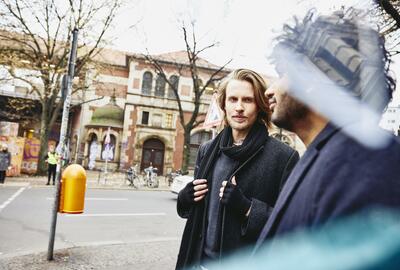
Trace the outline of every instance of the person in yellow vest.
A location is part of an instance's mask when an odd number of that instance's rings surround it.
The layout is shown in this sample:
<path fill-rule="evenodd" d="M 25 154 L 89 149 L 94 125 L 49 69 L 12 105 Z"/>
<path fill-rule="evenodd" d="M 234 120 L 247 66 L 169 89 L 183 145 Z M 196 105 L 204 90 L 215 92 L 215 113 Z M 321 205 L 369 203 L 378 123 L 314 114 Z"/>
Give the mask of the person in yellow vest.
<path fill-rule="evenodd" d="M 52 175 L 52 181 L 53 185 L 55 185 L 55 181 L 56 171 L 57 165 L 60 159 L 59 155 L 55 152 L 55 148 L 54 145 L 50 145 L 49 147 L 49 151 L 47 154 L 45 162 L 48 163 L 48 181 L 46 185 L 50 185 L 50 180 Z"/>

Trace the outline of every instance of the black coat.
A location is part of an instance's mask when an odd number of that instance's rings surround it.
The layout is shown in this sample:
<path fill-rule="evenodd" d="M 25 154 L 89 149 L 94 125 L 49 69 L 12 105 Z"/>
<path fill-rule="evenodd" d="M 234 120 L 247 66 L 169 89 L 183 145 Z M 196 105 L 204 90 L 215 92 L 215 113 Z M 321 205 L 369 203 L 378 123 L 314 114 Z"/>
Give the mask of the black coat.
<path fill-rule="evenodd" d="M 259 234 L 266 222 L 278 196 L 280 190 L 295 164 L 297 163 L 299 156 L 297 152 L 288 146 L 269 136 L 264 145 L 259 150 L 257 154 L 236 173 L 236 181 L 245 196 L 252 201 L 251 211 L 248 218 L 244 221 L 226 209 L 224 225 L 220 233 L 221 237 L 221 255 L 253 243 L 257 240 Z M 206 229 L 208 196 L 202 201 L 190 206 L 182 205 L 178 199 L 177 208 L 178 213 L 182 218 L 187 218 L 187 222 L 184 230 L 176 267 L 177 269 L 186 268 L 190 266 L 196 266 L 200 261 L 202 253 Z M 211 141 L 200 146 L 197 157 L 194 177 L 197 179 L 199 166 L 208 148 L 211 144 Z M 208 178 L 208 184 L 209 190 L 212 184 Z"/>

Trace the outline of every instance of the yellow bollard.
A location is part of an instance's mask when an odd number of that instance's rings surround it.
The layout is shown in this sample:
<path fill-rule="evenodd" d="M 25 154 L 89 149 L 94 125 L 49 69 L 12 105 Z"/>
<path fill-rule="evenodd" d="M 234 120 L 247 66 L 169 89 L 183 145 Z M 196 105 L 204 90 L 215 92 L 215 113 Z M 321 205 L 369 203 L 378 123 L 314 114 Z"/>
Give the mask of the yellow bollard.
<path fill-rule="evenodd" d="M 60 198 L 59 211 L 61 213 L 78 214 L 83 213 L 84 207 L 85 194 L 86 186 L 86 172 L 84 168 L 80 165 L 76 164 L 72 164 L 67 167 L 63 172 L 62 176 L 61 189 L 61 194 Z"/>

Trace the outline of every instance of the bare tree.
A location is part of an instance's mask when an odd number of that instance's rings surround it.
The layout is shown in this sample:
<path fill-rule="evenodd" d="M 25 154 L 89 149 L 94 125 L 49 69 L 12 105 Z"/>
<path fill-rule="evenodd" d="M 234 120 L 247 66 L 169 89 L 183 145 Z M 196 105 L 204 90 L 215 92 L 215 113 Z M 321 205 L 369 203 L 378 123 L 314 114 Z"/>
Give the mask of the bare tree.
<path fill-rule="evenodd" d="M 400 26 L 400 1 L 396 0 L 374 0 L 374 9 L 372 10 L 373 14 L 377 17 L 379 24 L 381 28 L 381 32 L 388 40 L 390 45 L 389 50 L 392 55 L 395 55 L 400 53 L 398 49 L 398 45 L 400 44 L 400 30 L 399 32 Z"/>
<path fill-rule="evenodd" d="M 201 64 L 199 56 L 201 53 L 218 45 L 217 43 L 213 43 L 204 47 L 198 48 L 198 44 L 196 39 L 196 35 L 194 29 L 194 24 L 192 28 L 191 38 L 188 37 L 188 31 L 185 25 L 182 26 L 183 38 L 186 47 L 187 59 L 184 63 L 178 61 L 176 62 L 164 61 L 147 53 L 144 57 L 153 67 L 157 75 L 163 78 L 166 83 L 173 92 L 178 106 L 179 116 L 179 121 L 184 131 L 184 148 L 182 166 L 182 171 L 187 171 L 189 163 L 190 151 L 190 135 L 192 130 L 200 125 L 205 120 L 200 117 L 200 110 L 201 98 L 207 88 L 224 78 L 228 71 L 226 67 L 232 60 L 227 61 L 223 66 L 216 68 L 208 68 Z M 186 75 L 191 77 L 193 86 L 193 100 L 194 108 L 189 117 L 185 117 L 185 112 L 182 105 L 182 101 L 179 94 L 176 82 L 171 80 L 164 68 L 166 65 L 173 66 L 180 76 Z M 207 70 L 208 78 L 205 83 L 201 83 L 200 76 L 200 70 Z M 189 70 L 189 75 L 186 74 L 187 70 Z"/>
<path fill-rule="evenodd" d="M 75 72 L 81 79 L 87 69 L 95 63 L 94 58 L 99 52 L 105 41 L 104 35 L 111 26 L 118 10 L 122 5 L 122 0 L 72 0 L 66 1 L 44 0 L 31 1 L 23 0 L 0 0 L 0 13 L 2 18 L 0 22 L 0 65 L 7 70 L 10 76 L 15 80 L 24 83 L 29 90 L 29 94 L 34 96 L 39 100 L 41 109 L 40 114 L 40 139 L 41 143 L 40 152 L 39 172 L 44 171 L 44 160 L 47 150 L 48 136 L 62 109 L 61 86 L 62 75 L 66 72 L 70 45 L 70 33 L 75 28 L 79 30 L 80 42 Z M 73 94 L 84 89 L 83 80 L 79 80 L 79 83 L 74 86 Z"/>

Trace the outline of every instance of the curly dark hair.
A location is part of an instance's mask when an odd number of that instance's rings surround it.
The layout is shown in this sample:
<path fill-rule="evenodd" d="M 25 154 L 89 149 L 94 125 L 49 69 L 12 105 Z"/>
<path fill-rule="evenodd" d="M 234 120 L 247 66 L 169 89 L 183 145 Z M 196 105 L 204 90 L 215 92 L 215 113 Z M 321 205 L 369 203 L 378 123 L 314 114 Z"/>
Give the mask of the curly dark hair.
<path fill-rule="evenodd" d="M 294 25 L 284 24 L 283 33 L 276 37 L 277 44 L 271 56 L 277 67 L 278 72 L 287 72 L 290 63 L 279 53 L 279 49 L 290 50 L 298 55 L 305 56 L 332 81 L 341 86 L 365 102 L 372 104 L 374 108 L 380 111 L 384 109 L 392 98 L 392 94 L 395 89 L 396 82 L 390 71 L 391 57 L 385 46 L 385 39 L 376 30 L 362 22 L 365 16 L 361 11 L 351 8 L 337 11 L 329 16 L 318 16 L 315 9 L 310 9 L 302 20 L 294 16 Z M 381 101 L 377 105 L 374 99 L 378 94 Z M 381 87 L 383 91 L 376 91 Z M 377 54 L 379 57 L 374 58 Z M 382 87 L 383 81 L 385 85 Z"/>

